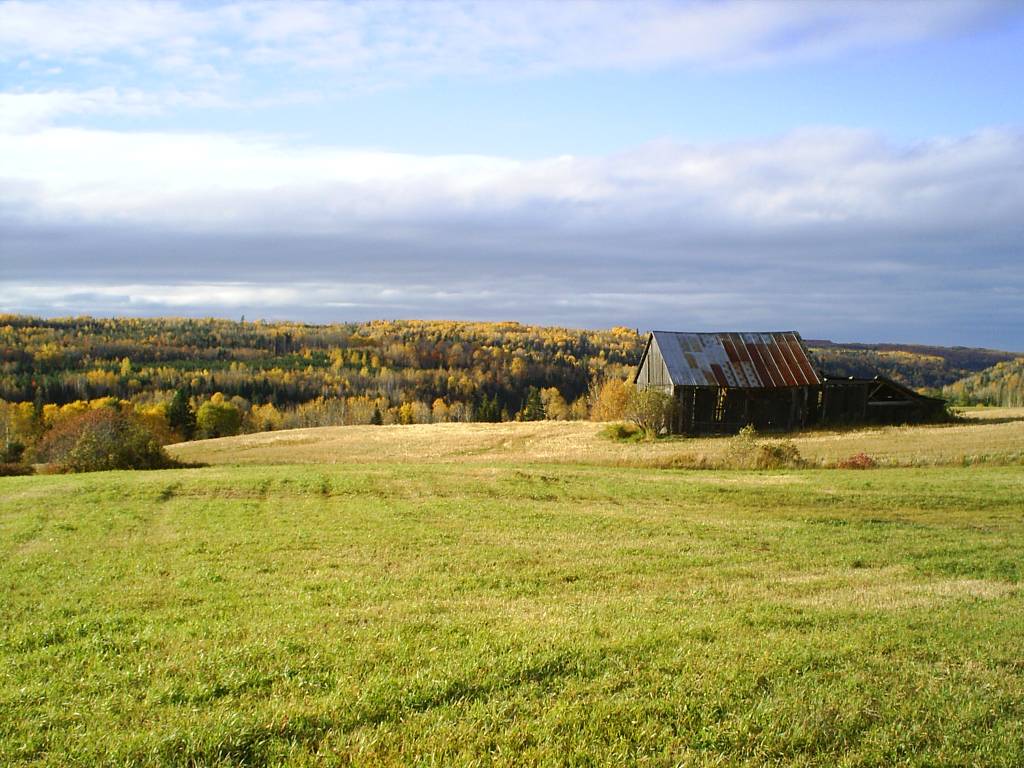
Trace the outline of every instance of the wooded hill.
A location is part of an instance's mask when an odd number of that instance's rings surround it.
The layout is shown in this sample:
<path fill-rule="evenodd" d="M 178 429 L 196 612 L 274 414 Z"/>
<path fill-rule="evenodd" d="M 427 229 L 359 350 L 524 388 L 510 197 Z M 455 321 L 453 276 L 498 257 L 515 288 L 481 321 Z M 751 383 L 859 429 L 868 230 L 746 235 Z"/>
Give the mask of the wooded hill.
<path fill-rule="evenodd" d="M 980 348 L 927 346 L 923 345 L 837 343 L 825 340 L 808 340 L 807 343 L 820 368 L 830 375 L 865 377 L 882 375 L 916 389 L 928 389 L 934 393 L 943 387 L 1002 362 L 1013 360 L 1019 355 L 1010 352 Z"/>
<path fill-rule="evenodd" d="M 0 315 L 0 400 L 61 404 L 110 396 L 140 402 L 166 401 L 179 388 L 200 399 L 218 393 L 254 404 L 295 405 L 319 399 L 362 398 L 372 402 L 369 409 L 416 403 L 429 407 L 438 399 L 466 414 L 484 412 L 487 420 L 521 410 L 531 389 L 556 388 L 567 404 L 581 398 L 594 378 L 624 377 L 639 354 L 640 340 L 632 329 L 589 331 L 521 325 L 517 323 L 468 323 L 437 321 L 383 321 L 326 325 L 229 321 L 213 319 L 97 319 L 93 318 L 49 319 Z"/>
<path fill-rule="evenodd" d="M 524 408 L 531 392 L 543 390 L 555 418 L 585 417 L 588 386 L 597 379 L 627 376 L 640 356 L 645 338 L 631 329 L 583 330 L 504 323 L 429 321 L 382 321 L 318 325 L 284 322 L 239 322 L 215 319 L 133 318 L 75 318 L 53 319 L 0 315 L 0 400 L 60 405 L 110 396 L 144 405 L 167 403 L 177 390 L 184 390 L 197 402 L 219 393 L 240 403 L 288 408 L 307 403 L 341 401 L 345 422 L 367 422 L 375 408 L 384 414 L 405 404 L 418 411 L 401 419 L 430 420 L 422 411 L 437 406 L 459 420 L 509 418 Z M 916 388 L 941 388 L 999 363 L 1007 364 L 1015 355 L 994 350 L 906 345 L 835 344 L 829 341 L 810 341 L 811 350 L 823 370 L 836 376 L 881 374 Z M 978 383 L 950 389 L 962 401 L 977 397 L 986 402 L 1005 397 L 991 389 L 997 379 L 1008 378 L 998 391 L 1019 390 L 1019 361 L 977 379 Z"/>
<path fill-rule="evenodd" d="M 1013 360 L 1001 362 L 989 368 L 943 387 L 941 395 L 955 404 L 979 404 L 1012 407 L 1024 407 L 1024 356 Z"/>

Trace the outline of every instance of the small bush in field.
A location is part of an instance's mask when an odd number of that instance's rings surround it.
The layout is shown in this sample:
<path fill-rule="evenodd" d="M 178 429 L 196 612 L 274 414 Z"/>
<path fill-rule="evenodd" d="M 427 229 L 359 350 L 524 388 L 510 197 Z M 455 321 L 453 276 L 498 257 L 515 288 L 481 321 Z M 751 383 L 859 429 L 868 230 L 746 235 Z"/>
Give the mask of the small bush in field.
<path fill-rule="evenodd" d="M 729 440 L 729 444 L 724 456 L 724 466 L 732 468 L 752 468 L 756 461 L 760 444 L 757 438 L 757 433 L 753 425 L 747 425 L 736 435 Z"/>
<path fill-rule="evenodd" d="M 12 462 L 4 462 L 0 464 L 0 477 L 7 476 L 15 476 L 30 475 L 34 473 L 33 467 L 29 465 Z"/>
<path fill-rule="evenodd" d="M 877 461 L 866 453 L 860 452 L 837 462 L 835 467 L 843 469 L 872 469 L 878 466 Z"/>
<path fill-rule="evenodd" d="M 759 445 L 754 460 L 754 468 L 759 469 L 801 468 L 805 463 L 794 443 L 788 440 L 777 443 Z"/>
<path fill-rule="evenodd" d="M 649 438 L 654 438 L 663 433 L 668 431 L 672 421 L 676 402 L 671 394 L 652 388 L 642 390 L 634 389 L 629 394 L 625 415 L 634 424 Z"/>
<path fill-rule="evenodd" d="M 164 451 L 156 435 L 133 415 L 124 413 L 117 409 L 104 407 L 89 411 L 69 419 L 48 432 L 35 448 L 34 457 L 37 462 L 52 464 L 67 472 L 84 472 L 120 469 L 159 469 L 178 465 Z"/>
<path fill-rule="evenodd" d="M 722 464 L 727 468 L 742 469 L 768 469 L 799 468 L 806 465 L 795 444 L 789 440 L 773 443 L 766 443 L 759 440 L 756 430 L 752 425 L 748 425 L 731 439 Z"/>
<path fill-rule="evenodd" d="M 607 425 L 601 430 L 601 434 L 607 438 L 618 441 L 636 441 L 643 437 L 643 431 L 638 427 L 632 424 L 624 423 L 613 423 Z"/>
<path fill-rule="evenodd" d="M 650 465 L 658 468 L 673 469 L 709 469 L 712 465 L 703 454 L 683 453 L 679 453 L 664 458 L 660 460 L 651 460 Z"/>

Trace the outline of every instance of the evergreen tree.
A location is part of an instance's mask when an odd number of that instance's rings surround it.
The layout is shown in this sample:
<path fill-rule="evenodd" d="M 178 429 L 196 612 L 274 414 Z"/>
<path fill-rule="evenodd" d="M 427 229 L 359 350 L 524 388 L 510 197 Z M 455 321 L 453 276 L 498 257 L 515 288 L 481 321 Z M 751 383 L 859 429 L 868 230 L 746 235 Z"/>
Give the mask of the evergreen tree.
<path fill-rule="evenodd" d="M 375 406 L 373 413 L 369 422 L 373 425 L 378 425 L 378 426 L 383 424 L 383 420 L 381 412 L 379 408 Z"/>
<path fill-rule="evenodd" d="M 480 422 L 488 422 L 495 423 L 501 421 L 501 406 L 496 394 L 490 399 L 485 394 L 476 410 L 476 420 Z"/>
<path fill-rule="evenodd" d="M 522 421 L 537 421 L 545 419 L 545 411 L 539 390 L 535 387 L 531 386 L 528 391 L 525 403 L 520 415 Z"/>
<path fill-rule="evenodd" d="M 166 415 L 169 426 L 180 434 L 186 440 L 190 440 L 194 436 L 196 428 L 196 415 L 190 403 L 187 392 L 183 389 L 177 389 L 168 407 Z"/>

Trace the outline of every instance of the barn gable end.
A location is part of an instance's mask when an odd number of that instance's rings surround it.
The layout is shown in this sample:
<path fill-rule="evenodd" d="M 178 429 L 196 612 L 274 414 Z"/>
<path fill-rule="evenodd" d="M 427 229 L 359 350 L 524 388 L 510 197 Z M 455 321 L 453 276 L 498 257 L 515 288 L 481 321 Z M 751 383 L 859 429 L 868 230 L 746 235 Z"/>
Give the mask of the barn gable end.
<path fill-rule="evenodd" d="M 673 384 L 672 378 L 659 345 L 656 334 L 650 334 L 641 361 L 633 380 L 638 386 L 642 382 L 641 388 L 655 388 L 672 390 Z"/>

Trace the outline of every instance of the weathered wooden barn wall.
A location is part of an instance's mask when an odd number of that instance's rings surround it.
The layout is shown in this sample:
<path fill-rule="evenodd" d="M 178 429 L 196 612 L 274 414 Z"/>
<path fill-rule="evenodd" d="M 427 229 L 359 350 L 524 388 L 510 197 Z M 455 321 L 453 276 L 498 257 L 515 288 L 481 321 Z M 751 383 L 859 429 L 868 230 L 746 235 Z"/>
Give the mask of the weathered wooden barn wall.
<path fill-rule="evenodd" d="M 824 425 L 921 423 L 941 419 L 945 414 L 945 402 L 941 399 L 924 396 L 898 383 L 884 377 L 864 378 L 827 378 L 823 380 L 821 404 L 817 422 Z"/>
<path fill-rule="evenodd" d="M 684 434 L 730 434 L 749 424 L 762 431 L 782 431 L 796 429 L 813 423 L 818 405 L 818 389 L 813 387 L 797 387 L 757 390 L 732 389 L 716 387 L 678 387 L 674 392 L 678 406 L 676 411 L 674 432 Z"/>
<path fill-rule="evenodd" d="M 636 381 L 643 382 L 643 388 L 651 387 L 669 390 L 673 387 L 673 383 L 660 348 L 649 340 L 637 374 Z"/>

